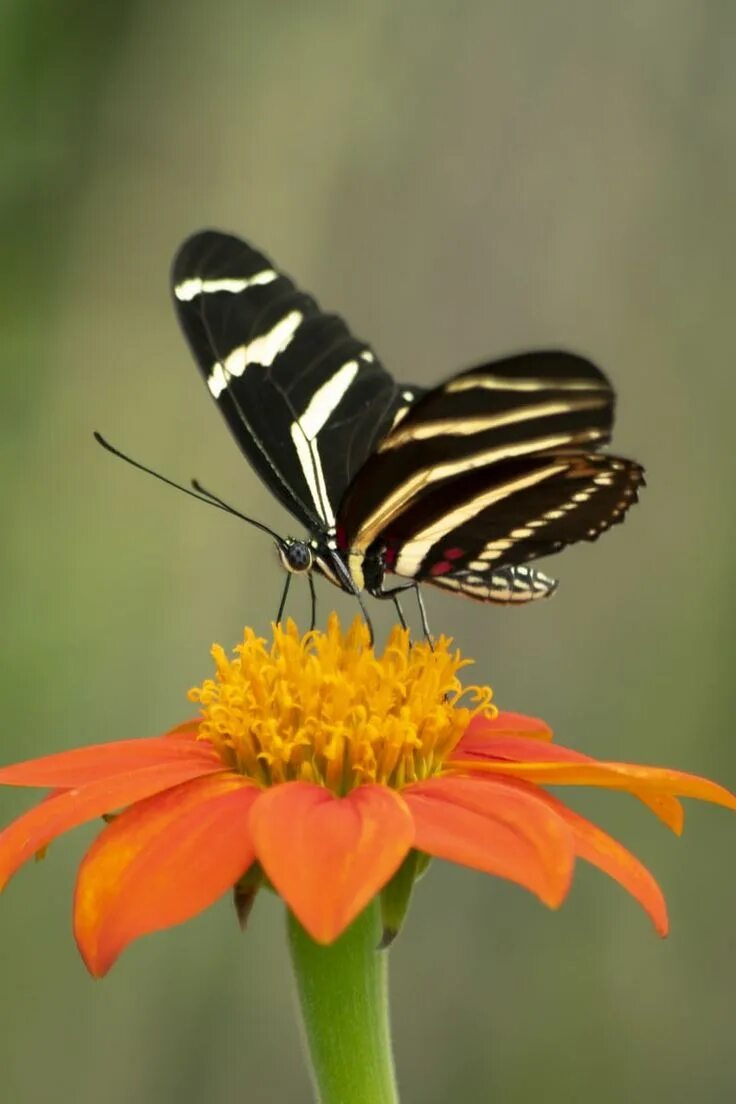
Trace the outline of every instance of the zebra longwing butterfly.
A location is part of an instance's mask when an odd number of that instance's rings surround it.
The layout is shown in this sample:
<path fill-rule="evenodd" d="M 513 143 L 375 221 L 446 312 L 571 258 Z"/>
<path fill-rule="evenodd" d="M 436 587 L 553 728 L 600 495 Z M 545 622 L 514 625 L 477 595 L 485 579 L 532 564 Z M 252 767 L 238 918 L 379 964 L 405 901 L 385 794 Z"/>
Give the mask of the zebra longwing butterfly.
<path fill-rule="evenodd" d="M 352 336 L 342 318 L 325 312 L 261 253 L 234 236 L 210 230 L 196 233 L 182 244 L 172 266 L 172 290 L 179 321 L 204 379 L 243 453 L 278 499 L 308 529 L 309 538 L 278 540 L 282 563 L 290 573 L 315 570 L 346 591 L 387 597 L 386 573 L 494 602 L 523 602 L 551 594 L 557 581 L 523 564 L 580 540 L 592 540 L 623 518 L 644 478 L 639 464 L 599 451 L 612 435 L 615 395 L 607 377 L 587 359 L 564 351 L 541 350 L 508 357 L 459 373 L 432 390 L 396 383 L 368 345 Z"/>

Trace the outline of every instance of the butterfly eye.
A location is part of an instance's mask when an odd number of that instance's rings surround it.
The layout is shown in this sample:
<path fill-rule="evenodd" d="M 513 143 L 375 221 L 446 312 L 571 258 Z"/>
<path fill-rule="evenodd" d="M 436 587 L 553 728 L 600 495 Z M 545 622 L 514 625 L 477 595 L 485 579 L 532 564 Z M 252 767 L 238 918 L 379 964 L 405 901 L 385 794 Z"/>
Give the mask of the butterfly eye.
<path fill-rule="evenodd" d="M 313 563 L 312 550 L 305 541 L 293 540 L 279 545 L 279 552 L 283 567 L 290 573 L 299 573 L 311 570 Z"/>

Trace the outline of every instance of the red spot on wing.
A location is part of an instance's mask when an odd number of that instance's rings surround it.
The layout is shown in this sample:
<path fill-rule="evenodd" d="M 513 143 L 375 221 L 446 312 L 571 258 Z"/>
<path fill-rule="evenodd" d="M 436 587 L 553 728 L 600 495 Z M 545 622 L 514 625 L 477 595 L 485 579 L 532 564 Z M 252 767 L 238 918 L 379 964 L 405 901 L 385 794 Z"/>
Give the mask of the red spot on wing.
<path fill-rule="evenodd" d="M 443 551 L 443 554 L 446 559 L 452 561 L 461 558 L 465 553 L 464 549 L 457 547 L 451 547 Z"/>
<path fill-rule="evenodd" d="M 344 526 L 338 526 L 336 530 L 336 542 L 339 549 L 343 551 L 347 550 L 347 534 Z"/>
<path fill-rule="evenodd" d="M 390 547 L 385 550 L 384 557 L 384 562 L 387 568 L 393 568 L 396 562 L 398 554 L 398 549 L 396 548 Z"/>
<path fill-rule="evenodd" d="M 453 564 L 447 560 L 441 560 L 431 566 L 430 571 L 430 575 L 441 575 L 450 572 L 453 568 Z"/>

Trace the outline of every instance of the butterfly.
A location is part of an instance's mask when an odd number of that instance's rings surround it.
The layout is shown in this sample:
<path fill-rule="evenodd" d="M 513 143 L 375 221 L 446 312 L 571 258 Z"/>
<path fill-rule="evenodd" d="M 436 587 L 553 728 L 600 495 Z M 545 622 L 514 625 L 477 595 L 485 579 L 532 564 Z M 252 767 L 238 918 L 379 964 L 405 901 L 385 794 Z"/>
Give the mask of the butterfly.
<path fill-rule="evenodd" d="M 455 375 L 431 389 L 397 383 L 368 344 L 353 336 L 341 316 L 326 312 L 261 252 L 233 235 L 207 229 L 188 238 L 177 252 L 170 272 L 173 298 L 180 325 L 209 391 L 243 453 L 274 495 L 307 530 L 303 538 L 276 538 L 281 561 L 288 574 L 280 616 L 292 574 L 308 574 L 314 602 L 313 571 L 349 593 L 394 598 L 404 587 L 425 583 L 482 601 L 521 603 L 550 595 L 557 581 L 525 564 L 581 540 L 593 540 L 624 517 L 644 479 L 639 463 L 600 451 L 610 441 L 616 396 L 604 372 L 582 356 L 554 349 L 525 352 L 488 362 Z"/>

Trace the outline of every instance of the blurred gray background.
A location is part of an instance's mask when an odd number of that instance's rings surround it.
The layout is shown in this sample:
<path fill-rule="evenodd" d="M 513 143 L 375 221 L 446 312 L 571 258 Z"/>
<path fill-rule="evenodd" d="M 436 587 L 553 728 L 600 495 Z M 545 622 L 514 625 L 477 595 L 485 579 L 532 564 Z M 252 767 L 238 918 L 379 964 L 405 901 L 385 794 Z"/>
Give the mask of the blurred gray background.
<path fill-rule="evenodd" d="M 492 682 L 500 705 L 547 717 L 560 740 L 595 755 L 680 766 L 735 785 L 733 514 L 735 64 L 736 7 L 720 0 L 417 3 L 171 2 L 112 5 L 6 0 L 0 12 L 2 288 L 2 583 L 3 759 L 8 761 L 84 743 L 158 733 L 188 713 L 185 690 L 210 672 L 210 642 L 236 643 L 245 622 L 265 631 L 277 608 L 282 576 L 267 538 L 124 467 L 93 445 L 93 428 L 175 479 L 193 476 L 281 532 L 299 532 L 243 461 L 203 387 L 175 324 L 167 283 L 171 255 L 186 234 L 209 224 L 248 236 L 370 341 L 396 376 L 426 384 L 493 355 L 554 343 L 589 354 L 610 373 L 620 394 L 615 448 L 646 463 L 649 485 L 623 527 L 548 564 L 563 582 L 553 602 L 506 611 L 428 592 L 431 621 L 478 659 L 477 677 Z M 419 888 L 405 931 L 392 953 L 393 1013 L 403 1102 L 508 1102 L 732 1101 L 736 1089 L 734 824 L 723 810 L 690 806 L 687 836 L 679 842 L 625 797 L 573 794 L 571 801 L 631 846 L 657 874 L 671 904 L 672 936 L 662 944 L 626 895 L 596 872 L 581 868 L 563 910 L 553 914 L 514 886 L 437 863 Z M 44 865 L 26 868 L 0 902 L 2 965 L 0 1064 L 8 1104 L 74 1101 L 83 1104 L 308 1101 L 278 902 L 262 899 L 243 938 L 225 901 L 186 926 L 136 943 L 102 984 L 89 981 L 72 943 L 69 912 L 75 866 L 97 828 L 57 842 Z M 3 822 L 28 805 L 28 794 L 2 793 Z M 320 611 L 354 609 L 324 583 Z M 297 588 L 289 610 L 305 623 L 307 595 Z"/>

